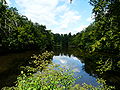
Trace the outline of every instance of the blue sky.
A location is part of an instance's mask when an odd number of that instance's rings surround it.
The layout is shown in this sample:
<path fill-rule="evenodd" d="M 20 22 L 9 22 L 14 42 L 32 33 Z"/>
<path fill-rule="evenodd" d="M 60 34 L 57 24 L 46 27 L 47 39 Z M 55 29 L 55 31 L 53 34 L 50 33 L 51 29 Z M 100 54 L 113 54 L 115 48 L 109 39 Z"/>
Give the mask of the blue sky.
<path fill-rule="evenodd" d="M 73 34 L 74 34 L 81 31 L 82 30 L 86 27 L 92 22 L 93 22 L 92 16 L 92 8 L 93 8 L 89 3 L 88 4 L 89 0 L 73 0 L 72 4 L 70 4 L 69 0 L 7 0 L 8 4 L 13 7 L 15 7 L 17 8 L 19 13 L 28 17 L 28 19 L 34 21 L 32 22 L 36 22 L 40 24 L 46 25 L 47 29 L 52 30 L 52 32 L 57 33 L 63 34 L 71 32 Z"/>

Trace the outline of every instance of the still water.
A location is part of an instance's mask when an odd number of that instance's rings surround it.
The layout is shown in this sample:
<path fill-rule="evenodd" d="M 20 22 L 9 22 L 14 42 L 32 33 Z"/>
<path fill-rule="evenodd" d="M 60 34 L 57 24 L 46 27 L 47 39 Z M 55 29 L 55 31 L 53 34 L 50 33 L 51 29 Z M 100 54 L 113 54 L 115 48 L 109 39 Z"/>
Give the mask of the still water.
<path fill-rule="evenodd" d="M 96 81 L 96 78 L 92 76 L 91 76 L 86 72 L 85 71 L 83 68 L 84 68 L 84 63 L 80 62 L 82 61 L 76 57 L 72 55 L 71 56 L 63 55 L 59 54 L 61 55 L 55 56 L 53 58 L 53 62 L 60 65 L 62 67 L 64 67 L 73 71 L 74 73 L 74 77 L 79 79 L 76 80 L 76 84 L 80 84 L 85 83 L 90 84 L 94 86 L 97 86 L 98 85 Z M 79 78 L 80 77 L 82 78 Z"/>
<path fill-rule="evenodd" d="M 98 53 L 94 55 L 88 54 L 85 53 L 78 49 L 68 48 L 70 49 L 65 48 L 65 49 L 56 48 L 53 50 L 55 54 L 53 58 L 52 62 L 60 65 L 61 67 L 64 66 L 67 68 L 70 68 L 68 69 L 73 70 L 74 74 L 75 74 L 74 77 L 82 77 L 79 79 L 77 79 L 75 83 L 78 84 L 86 83 L 91 85 L 96 86 L 98 85 L 96 81 L 96 78 L 102 78 L 106 80 L 108 85 L 111 85 L 116 86 L 118 90 L 120 90 L 120 75 L 119 68 L 113 67 L 113 69 L 106 72 L 102 74 L 101 74 L 97 71 L 96 70 L 98 66 L 96 63 L 96 61 L 98 61 L 102 59 L 105 61 L 106 60 L 108 60 L 108 58 L 114 61 L 116 61 L 120 59 L 120 57 L 116 57 L 114 54 L 114 56 L 110 55 L 105 55 L 107 54 L 102 55 L 98 54 Z M 25 51 L 27 52 L 17 53 L 12 53 L 8 54 L 0 55 L 0 90 L 3 87 L 8 86 L 12 86 L 16 84 L 14 82 L 16 81 L 17 77 L 20 73 L 20 66 L 25 66 L 27 65 L 29 61 L 31 56 L 34 54 L 38 54 L 41 52 L 39 51 Z"/>

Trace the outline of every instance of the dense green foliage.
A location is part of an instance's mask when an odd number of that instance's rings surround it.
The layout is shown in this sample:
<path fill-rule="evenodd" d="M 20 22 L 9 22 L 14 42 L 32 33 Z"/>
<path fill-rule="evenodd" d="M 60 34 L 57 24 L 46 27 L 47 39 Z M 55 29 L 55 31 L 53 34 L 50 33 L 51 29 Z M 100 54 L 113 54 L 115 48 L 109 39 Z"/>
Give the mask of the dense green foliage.
<path fill-rule="evenodd" d="M 90 0 L 90 4 L 94 7 L 93 10 L 93 12 L 95 16 L 95 21 L 84 30 L 83 31 L 72 36 L 70 32 L 67 36 L 67 34 L 52 34 L 50 30 L 46 30 L 46 27 L 37 23 L 33 23 L 32 21 L 28 20 L 28 18 L 24 16 L 19 14 L 15 8 L 9 8 L 8 6 L 4 4 L 4 0 L 2 0 L 0 8 L 0 45 L 1 43 L 4 48 L 12 49 L 10 50 L 17 49 L 28 49 L 35 48 L 39 47 L 40 49 L 47 48 L 52 48 L 53 44 L 56 46 L 77 46 L 85 50 L 90 52 L 99 51 L 113 53 L 118 53 L 120 49 L 120 31 L 119 33 L 120 26 L 120 8 L 120 2 L 119 0 L 115 0 L 111 1 L 112 0 Z"/>
<path fill-rule="evenodd" d="M 91 52 L 98 51 L 100 51 L 110 53 L 118 53 L 120 50 L 120 1 L 118 0 L 90 0 L 90 4 L 94 7 L 93 10 L 93 12 L 95 16 L 95 22 L 90 25 L 83 31 L 77 34 L 74 39 L 73 43 L 77 46 Z"/>
<path fill-rule="evenodd" d="M 91 62 L 91 66 L 92 64 L 92 63 L 96 63 L 97 65 L 95 69 L 95 71 L 99 72 L 100 73 L 96 75 L 100 76 L 103 75 L 103 76 L 110 75 L 110 73 L 115 73 L 115 75 L 118 75 L 120 72 L 120 61 L 119 57 L 120 47 L 120 0 L 90 0 L 90 3 L 93 7 L 93 12 L 95 21 L 85 29 L 82 31 L 76 34 L 74 38 L 72 40 L 72 44 L 76 46 L 89 53 L 91 54 L 89 55 L 88 53 L 86 57 L 85 56 L 83 57 L 89 60 L 89 63 Z M 107 81 L 110 82 L 114 85 L 112 77 L 111 76 L 111 81 Z M 99 53 L 101 53 L 104 55 L 100 55 L 99 57 Z M 111 56 L 103 56 L 107 54 Z M 118 84 L 117 89 L 119 89 L 119 85 Z M 97 53 L 97 54 L 94 53 L 98 52 Z M 88 62 L 88 61 L 86 62 L 87 64 Z M 83 60 L 85 61 L 85 59 Z M 94 65 L 93 67 L 95 67 Z M 116 82 L 117 84 L 117 81 Z"/>
<path fill-rule="evenodd" d="M 32 62 L 32 66 L 27 66 L 23 68 L 26 70 L 22 71 L 21 70 L 21 75 L 18 76 L 16 86 L 10 87 L 5 87 L 1 89 L 4 90 L 90 90 L 88 89 L 93 90 L 106 90 L 114 88 L 105 84 L 107 83 L 104 80 L 100 79 L 98 79 L 98 83 L 104 83 L 100 85 L 96 86 L 98 87 L 93 87 L 95 86 L 85 84 L 85 83 L 81 85 L 76 84 L 75 86 L 74 83 L 76 79 L 76 78 L 73 77 L 73 72 L 71 70 L 67 69 L 64 67 L 60 68 L 59 65 L 51 64 L 53 63 L 49 64 L 53 55 L 53 52 L 47 52 L 47 51 L 42 54 L 42 55 L 35 56 L 37 55 L 35 55 L 31 58 L 33 59 Z M 42 70 L 41 72 L 41 67 L 43 67 Z M 48 63 L 49 65 L 47 68 Z M 27 69 L 27 73 L 26 71 Z"/>
<path fill-rule="evenodd" d="M 45 51 L 47 52 L 42 53 L 42 55 L 37 55 L 39 56 L 34 55 L 32 58 L 31 56 L 32 60 L 30 64 L 30 66 L 26 66 L 24 67 L 24 71 L 21 71 L 21 75 L 18 78 L 17 82 L 16 87 L 6 88 L 8 87 L 3 88 L 3 90 L 12 90 L 10 89 L 19 90 L 54 90 L 52 89 L 56 90 L 60 89 L 58 90 L 68 89 L 72 86 L 75 80 L 72 75 L 74 74 L 68 70 L 58 67 L 58 65 L 56 65 L 50 64 L 51 58 L 52 60 L 53 52 L 49 52 Z M 50 65 L 47 67 L 46 67 L 49 63 Z M 25 72 L 27 73 L 24 73 Z"/>
<path fill-rule="evenodd" d="M 97 65 L 97 71 L 99 71 L 101 75 L 102 74 L 106 73 L 107 71 L 111 71 L 111 70 L 119 72 L 120 66 L 119 51 L 120 53 L 120 0 L 90 0 L 90 3 L 93 7 L 93 13 L 95 16 L 95 21 L 84 30 L 72 36 L 70 32 L 67 36 L 67 34 L 52 34 L 50 30 L 46 30 L 46 26 L 42 25 L 37 24 L 39 23 L 34 23 L 24 16 L 19 14 L 17 10 L 15 8 L 11 8 L 8 6 L 4 4 L 6 4 L 5 0 L 1 0 L 0 3 L 0 47 L 2 44 L 2 48 L 3 48 L 7 50 L 19 50 L 34 49 L 39 48 L 40 50 L 45 49 L 50 49 L 54 46 L 59 46 L 64 47 L 73 46 L 78 47 L 92 54 L 96 52 L 102 52 L 112 54 L 110 55 L 116 54 L 116 56 L 114 59 L 110 57 L 100 56 L 98 56 L 102 58 L 93 58 L 94 55 L 90 57 L 88 53 L 87 56 L 83 58 L 87 59 L 86 58 L 90 60 L 91 63 L 95 62 Z M 49 89 L 56 89 L 58 88 L 63 90 L 66 89 L 79 89 L 90 89 L 94 90 L 99 88 L 97 88 L 89 85 L 79 86 L 72 87 L 73 83 L 75 79 L 73 78 L 72 74 L 63 69 L 58 68 L 56 67 L 58 69 L 53 69 L 54 67 L 49 67 L 45 68 L 50 62 L 52 57 L 51 53 L 46 52 L 41 55 L 37 56 L 35 55 L 33 56 L 33 60 L 30 64 L 30 66 L 28 66 L 24 67 L 25 71 L 24 70 L 25 73 L 22 72 L 18 79 L 16 86 L 17 87 L 12 87 L 12 88 L 20 90 L 25 89 L 23 90 L 34 89 L 42 89 L 40 90 Z M 106 90 L 108 87 L 104 86 L 106 87 L 102 87 L 102 90 Z"/>
<path fill-rule="evenodd" d="M 56 46 L 67 47 L 71 45 L 71 39 L 73 36 L 72 37 L 71 33 L 67 34 L 54 34 L 54 45 Z"/>
<path fill-rule="evenodd" d="M 93 9 L 93 13 L 95 16 L 95 21 L 84 30 L 81 32 L 76 34 L 72 41 L 74 45 L 92 54 L 93 53 L 97 52 L 102 53 L 112 54 L 112 57 L 114 54 L 117 56 L 112 58 L 110 57 L 106 57 L 100 56 L 101 58 L 97 60 L 95 60 L 91 57 L 88 58 L 92 58 L 98 65 L 98 71 L 102 73 L 111 70 L 120 72 L 119 69 L 119 65 L 120 59 L 117 57 L 119 57 L 120 47 L 120 0 L 90 0 L 90 4 L 94 7 Z"/>
<path fill-rule="evenodd" d="M 40 48 L 38 49 L 51 48 L 53 45 L 53 35 L 50 30 L 46 30 L 46 26 L 42 25 L 40 25 L 37 23 L 33 23 L 32 21 L 28 20 L 28 18 L 24 16 L 19 14 L 17 10 L 15 8 L 11 8 L 1 2 L 0 3 L 0 44 L 2 44 L 2 47 L 10 50 L 18 50 L 27 49 L 31 49 Z"/>

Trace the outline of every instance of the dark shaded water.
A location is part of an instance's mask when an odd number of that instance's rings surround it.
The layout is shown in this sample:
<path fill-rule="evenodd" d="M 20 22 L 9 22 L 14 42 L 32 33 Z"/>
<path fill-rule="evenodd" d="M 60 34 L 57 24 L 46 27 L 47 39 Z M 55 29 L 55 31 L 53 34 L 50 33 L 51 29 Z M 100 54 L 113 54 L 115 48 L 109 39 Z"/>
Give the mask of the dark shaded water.
<path fill-rule="evenodd" d="M 101 78 L 101 77 L 106 80 L 108 85 L 114 85 L 116 86 L 118 90 L 120 90 L 119 88 L 120 84 L 120 73 L 118 68 L 114 67 L 113 66 L 113 70 L 109 70 L 109 71 L 102 74 L 99 73 L 101 72 L 96 71 L 98 65 L 96 64 L 96 60 L 100 59 L 102 58 L 104 60 L 108 59 L 106 57 L 108 56 L 109 58 L 115 58 L 116 60 L 120 58 L 110 55 L 103 55 L 103 56 L 98 54 L 98 53 L 93 55 L 89 54 L 86 53 L 78 49 L 69 49 L 65 48 L 63 49 L 57 48 L 53 50 L 55 53 L 54 57 L 53 58 L 53 62 L 62 65 L 60 66 L 65 66 L 73 70 L 75 74 L 75 77 L 83 76 L 82 77 L 81 79 L 77 79 L 76 83 L 78 84 L 85 83 L 90 84 L 94 86 L 97 86 L 96 79 L 97 77 Z M 20 70 L 20 66 L 22 65 L 26 65 L 30 59 L 30 58 L 33 54 L 40 53 L 37 51 L 26 51 L 28 52 L 18 53 L 14 53 L 5 55 L 1 55 L 0 58 L 0 88 L 4 87 L 5 86 L 12 86 L 16 84 L 14 83 L 16 80 L 18 74 L 19 76 Z M 112 60 L 115 61 L 114 59 Z"/>
<path fill-rule="evenodd" d="M 64 49 L 56 48 L 54 51 L 56 55 L 54 56 L 53 61 L 59 64 L 63 65 L 65 64 L 71 67 L 72 67 L 73 70 L 75 70 L 75 75 L 80 76 L 81 74 L 82 78 L 81 79 L 77 79 L 76 83 L 81 83 L 79 84 L 86 82 L 84 83 L 90 84 L 94 86 L 99 85 L 96 82 L 96 78 L 104 78 L 102 79 L 106 80 L 106 84 L 111 86 L 115 86 L 116 88 L 116 90 L 120 90 L 120 68 L 118 68 L 117 63 L 119 60 L 120 62 L 120 55 L 109 54 L 105 53 L 95 52 L 97 53 L 91 53 L 83 52 L 82 50 L 73 48 Z M 99 61 L 101 61 L 104 63 L 100 64 L 95 63 Z M 108 69 L 108 68 L 110 65 L 110 68 Z M 107 69 L 109 70 L 106 71 L 105 71 Z M 61 58 L 59 59 L 56 58 Z M 97 70 L 102 70 L 100 71 Z"/>
<path fill-rule="evenodd" d="M 1 54 L 0 57 L 0 89 L 3 87 L 8 86 L 12 86 L 16 84 L 14 83 L 17 79 L 17 77 L 20 73 L 20 66 L 22 66 L 28 64 L 28 63 L 30 59 L 33 54 L 37 54 L 41 52 L 39 51 L 35 52 L 37 51 L 26 51 L 24 52 L 17 53 L 13 53 Z"/>

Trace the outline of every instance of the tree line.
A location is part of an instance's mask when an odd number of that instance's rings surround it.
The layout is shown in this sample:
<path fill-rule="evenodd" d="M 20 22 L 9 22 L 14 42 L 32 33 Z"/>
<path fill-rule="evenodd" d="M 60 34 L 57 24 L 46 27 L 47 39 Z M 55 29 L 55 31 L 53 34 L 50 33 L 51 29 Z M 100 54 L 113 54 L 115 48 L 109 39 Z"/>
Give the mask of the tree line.
<path fill-rule="evenodd" d="M 40 50 L 45 49 L 50 49 L 54 47 L 54 46 L 67 47 L 74 47 L 79 48 L 87 52 L 92 56 L 84 55 L 83 56 L 93 63 L 93 62 L 97 63 L 102 74 L 105 72 L 112 70 L 119 72 L 120 64 L 119 56 L 120 48 L 120 0 L 90 0 L 90 3 L 93 7 L 93 13 L 95 16 L 95 21 L 88 26 L 87 28 L 82 31 L 77 33 L 78 34 L 71 35 L 71 33 L 67 34 L 53 34 L 50 30 L 46 30 L 46 26 L 45 25 L 41 25 L 37 23 L 34 23 L 25 16 L 19 14 L 16 8 L 11 7 L 7 6 L 3 1 L 5 0 L 1 0 L 0 5 L 0 43 L 4 49 L 9 50 L 20 50 L 33 49 L 37 49 L 39 48 Z M 93 57 L 97 56 L 98 54 L 102 52 L 112 55 L 116 54 L 114 58 L 103 56 L 98 56 L 101 58 L 99 59 L 97 58 L 93 59 Z M 97 55 L 92 55 L 92 54 L 96 53 L 97 51 Z M 77 53 L 80 54 L 80 53 L 81 52 Z"/>
<path fill-rule="evenodd" d="M 46 30 L 46 26 L 45 25 L 41 25 L 37 23 L 34 23 L 25 16 L 18 13 L 18 10 L 16 8 L 10 7 L 7 4 L 5 0 L 1 0 L 0 3 L 0 45 L 4 50 L 13 51 L 25 50 L 36 49 L 51 49 L 55 46 L 59 46 L 61 47 L 63 46 L 68 47 L 69 44 L 70 46 L 72 36 L 71 33 L 67 34 L 55 34 L 50 31 L 52 30 Z"/>
<path fill-rule="evenodd" d="M 34 23 L 25 16 L 19 14 L 16 8 L 10 7 L 5 4 L 4 0 L 1 0 L 0 5 L 0 44 L 2 44 L 2 47 L 6 48 L 10 50 L 28 49 L 39 48 L 41 49 L 46 48 L 51 48 L 55 46 L 73 46 L 78 47 L 89 52 L 99 51 L 101 52 L 114 53 L 118 53 L 120 50 L 120 1 L 118 0 L 90 0 L 90 3 L 93 7 L 93 13 L 95 16 L 95 21 L 82 31 L 74 35 L 71 35 L 71 33 L 67 34 L 54 34 L 50 31 L 52 30 L 46 30 L 46 26 L 45 25 L 41 25 L 37 23 Z"/>
<path fill-rule="evenodd" d="M 51 31 L 52 30 L 46 30 L 46 26 L 45 25 L 41 25 L 37 23 L 34 23 L 25 16 L 19 14 L 16 8 L 10 7 L 5 4 L 3 3 L 5 2 L 0 2 L 0 43 L 2 46 L 2 48 L 9 50 L 14 50 L 33 49 L 40 48 L 38 49 L 51 48 L 49 47 L 53 46 L 53 35 Z"/>
<path fill-rule="evenodd" d="M 54 46 L 65 47 L 69 47 L 70 46 L 72 41 L 71 41 L 73 37 L 71 34 L 72 33 L 66 34 L 62 34 L 56 33 L 58 34 L 54 34 Z"/>
<path fill-rule="evenodd" d="M 94 7 L 93 9 L 93 13 L 95 16 L 95 21 L 84 30 L 81 32 L 77 33 L 73 39 L 73 44 L 78 47 L 90 52 L 98 51 L 102 52 L 113 53 L 119 53 L 120 49 L 120 0 L 90 0 L 90 4 Z"/>

